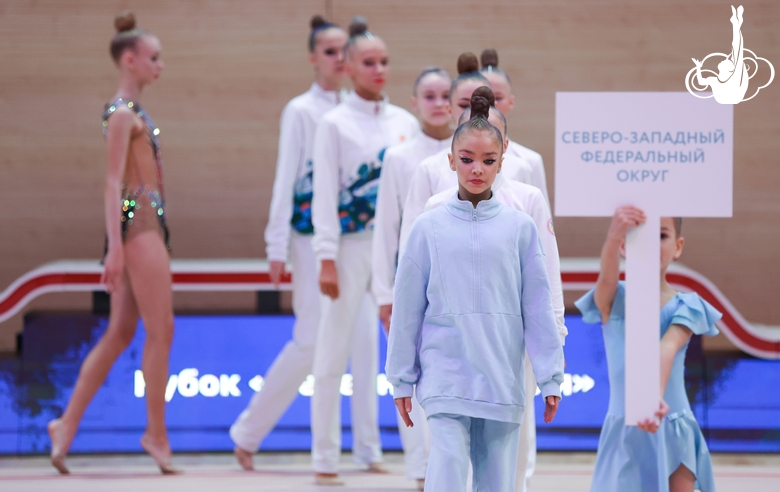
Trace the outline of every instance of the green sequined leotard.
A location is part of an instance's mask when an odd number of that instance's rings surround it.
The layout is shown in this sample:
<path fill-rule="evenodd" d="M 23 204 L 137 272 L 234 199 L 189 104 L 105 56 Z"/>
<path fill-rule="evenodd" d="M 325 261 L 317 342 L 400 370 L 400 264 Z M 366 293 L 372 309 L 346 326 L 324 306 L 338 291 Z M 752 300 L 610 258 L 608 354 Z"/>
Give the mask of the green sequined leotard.
<path fill-rule="evenodd" d="M 122 186 L 122 236 L 125 241 L 144 231 L 151 230 L 158 230 L 170 250 L 168 231 L 165 218 L 165 205 L 163 187 L 161 154 L 158 136 L 160 131 L 139 104 L 132 101 L 126 101 L 120 98 L 106 105 L 103 114 L 103 133 L 107 136 L 108 120 L 120 105 L 124 105 L 133 110 L 144 123 L 145 130 L 134 128 L 131 134 Z"/>

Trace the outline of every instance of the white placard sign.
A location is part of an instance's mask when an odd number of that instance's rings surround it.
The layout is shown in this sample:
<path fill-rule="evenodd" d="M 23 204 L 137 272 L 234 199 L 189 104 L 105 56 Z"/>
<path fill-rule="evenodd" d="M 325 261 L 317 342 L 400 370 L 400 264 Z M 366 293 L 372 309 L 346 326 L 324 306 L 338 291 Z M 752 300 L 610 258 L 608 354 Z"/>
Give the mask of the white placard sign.
<path fill-rule="evenodd" d="M 712 99 L 698 99 L 687 93 L 556 93 L 556 118 L 555 211 L 557 216 L 613 216 L 616 208 L 623 205 L 633 205 L 643 209 L 648 217 L 647 223 L 630 232 L 626 241 L 626 425 L 632 425 L 652 416 L 658 407 L 660 392 L 660 258 L 660 216 L 703 217 L 728 217 L 732 216 L 733 124 L 733 105 L 720 105 Z"/>
<path fill-rule="evenodd" d="M 631 204 L 662 216 L 727 217 L 732 215 L 733 105 L 720 105 L 712 99 L 698 99 L 685 92 L 627 93 L 556 93 L 556 122 L 555 213 L 559 216 L 611 216 L 618 205 Z"/>

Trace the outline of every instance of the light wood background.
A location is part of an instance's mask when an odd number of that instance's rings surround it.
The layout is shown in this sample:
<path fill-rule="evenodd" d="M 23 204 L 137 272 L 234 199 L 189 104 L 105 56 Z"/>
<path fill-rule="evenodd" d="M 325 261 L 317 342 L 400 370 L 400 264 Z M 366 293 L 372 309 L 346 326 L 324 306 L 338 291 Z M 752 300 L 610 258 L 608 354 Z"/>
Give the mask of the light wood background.
<path fill-rule="evenodd" d="M 729 51 L 731 36 L 728 1 L 473 1 L 223 0 L 136 0 L 3 0 L 0 4 L 0 289 L 41 263 L 64 258 L 98 258 L 102 253 L 104 230 L 102 204 L 105 152 L 100 123 L 101 108 L 116 90 L 116 72 L 107 52 L 115 13 L 130 7 L 142 26 L 160 37 L 166 66 L 161 80 L 147 89 L 142 102 L 161 128 L 174 256 L 179 258 L 264 257 L 263 235 L 274 174 L 279 116 L 286 101 L 307 89 L 312 79 L 305 48 L 309 17 L 319 12 L 344 25 L 358 12 L 366 16 L 372 31 L 388 42 L 392 71 L 387 91 L 392 101 L 408 109 L 412 81 L 423 67 L 436 64 L 453 72 L 459 53 L 496 47 L 503 67 L 513 78 L 518 107 L 509 115 L 510 137 L 542 153 L 553 193 L 554 133 L 554 97 L 556 91 L 681 91 L 692 60 L 715 51 Z M 734 218 L 685 220 L 686 250 L 682 261 L 712 279 L 750 321 L 780 326 L 780 79 L 753 100 L 735 107 Z M 745 46 L 780 66 L 780 2 L 745 1 Z M 598 256 L 608 223 L 606 219 L 560 219 L 555 224 L 562 256 Z M 177 311 L 252 311 L 253 294 L 200 294 L 175 295 Z M 92 299 L 87 294 L 48 295 L 32 303 L 29 310 L 88 310 Z M 14 334 L 21 329 L 21 315 L 0 325 L 0 350 L 14 349 Z"/>

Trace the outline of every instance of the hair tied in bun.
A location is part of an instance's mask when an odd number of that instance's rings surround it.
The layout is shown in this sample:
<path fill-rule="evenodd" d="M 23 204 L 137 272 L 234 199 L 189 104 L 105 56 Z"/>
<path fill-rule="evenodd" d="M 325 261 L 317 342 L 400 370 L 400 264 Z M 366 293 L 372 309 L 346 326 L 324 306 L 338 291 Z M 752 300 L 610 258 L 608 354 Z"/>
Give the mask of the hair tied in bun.
<path fill-rule="evenodd" d="M 117 15 L 114 20 L 114 25 L 117 31 L 112 38 L 110 45 L 110 54 L 115 63 L 119 63 L 122 54 L 127 50 L 135 50 L 138 40 L 143 36 L 150 33 L 137 27 L 135 17 L 133 13 L 129 11 L 124 11 Z"/>
<path fill-rule="evenodd" d="M 461 122 L 454 134 L 453 139 L 453 150 L 456 141 L 465 133 L 472 131 L 488 131 L 494 135 L 496 142 L 502 146 L 503 139 L 502 132 L 489 121 L 490 113 L 491 109 L 494 105 L 495 97 L 492 90 L 488 86 L 483 86 L 476 89 L 472 94 L 470 100 L 470 108 L 465 111 L 461 117 Z M 499 110 L 495 110 L 497 114 L 501 116 L 502 120 L 504 119 Z M 505 120 L 503 125 L 506 127 Z"/>
<path fill-rule="evenodd" d="M 367 21 L 364 16 L 359 15 L 355 15 L 350 21 L 348 28 L 348 33 L 350 38 L 353 38 L 361 36 L 370 36 L 368 29 Z"/>
<path fill-rule="evenodd" d="M 310 21 L 311 30 L 308 39 L 308 48 L 310 53 L 314 53 L 317 42 L 317 37 L 320 32 L 333 28 L 342 29 L 336 24 L 325 20 L 325 18 L 320 15 L 314 15 Z"/>
<path fill-rule="evenodd" d="M 470 102 L 470 107 L 471 111 L 470 120 L 478 118 L 484 118 L 486 121 L 489 117 L 490 104 L 487 98 L 478 95 L 473 95 Z"/>
<path fill-rule="evenodd" d="M 476 96 L 482 97 L 487 100 L 489 106 L 495 106 L 495 97 L 494 93 L 490 87 L 486 86 L 481 86 L 474 90 L 472 94 L 472 98 Z"/>
<path fill-rule="evenodd" d="M 479 63 L 477 58 L 475 54 L 471 52 L 465 52 L 458 57 L 457 65 L 458 75 L 462 74 L 474 72 L 479 72 Z"/>
<path fill-rule="evenodd" d="M 310 24 L 311 30 L 315 30 L 322 27 L 326 24 L 327 24 L 326 20 L 321 16 L 320 15 L 316 15 L 311 18 Z"/>
<path fill-rule="evenodd" d="M 136 20 L 134 15 L 131 11 L 127 10 L 122 12 L 116 16 L 114 21 L 114 25 L 118 33 L 126 32 L 133 30 L 136 26 Z"/>
<path fill-rule="evenodd" d="M 491 72 L 499 66 L 498 57 L 498 52 L 494 49 L 491 48 L 483 50 L 480 57 L 481 60 L 482 70 L 487 70 L 485 71 Z"/>
<path fill-rule="evenodd" d="M 501 75 L 511 84 L 511 80 L 508 74 L 503 69 L 499 68 L 499 60 L 497 50 L 489 48 L 482 51 L 480 58 L 482 69 L 481 67 L 481 72 L 490 74 L 493 73 Z"/>

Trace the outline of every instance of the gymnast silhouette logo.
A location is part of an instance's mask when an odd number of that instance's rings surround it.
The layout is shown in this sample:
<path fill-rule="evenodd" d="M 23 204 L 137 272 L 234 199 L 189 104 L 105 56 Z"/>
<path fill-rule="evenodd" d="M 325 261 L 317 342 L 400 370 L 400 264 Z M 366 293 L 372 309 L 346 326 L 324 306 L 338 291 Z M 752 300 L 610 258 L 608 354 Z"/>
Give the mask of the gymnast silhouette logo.
<path fill-rule="evenodd" d="M 714 97 L 719 104 L 736 104 L 754 98 L 760 90 L 768 86 L 774 78 L 774 67 L 767 59 L 758 56 L 752 51 L 744 47 L 744 42 L 741 30 L 744 9 L 742 5 L 736 9 L 731 5 L 732 13 L 731 21 L 733 34 L 732 41 L 732 52 L 728 55 L 721 53 L 713 53 L 707 56 L 701 61 L 692 58 L 695 65 L 686 75 L 686 87 L 691 94 L 699 98 L 707 98 Z M 746 97 L 750 80 L 758 73 L 759 61 L 765 62 L 770 72 L 769 80 L 763 85 L 756 88 L 752 95 Z M 718 73 L 701 67 L 709 58 L 722 59 L 717 65 Z M 694 91 L 704 91 L 709 87 L 713 94 L 702 96 Z M 706 77 L 702 74 L 712 74 Z"/>

